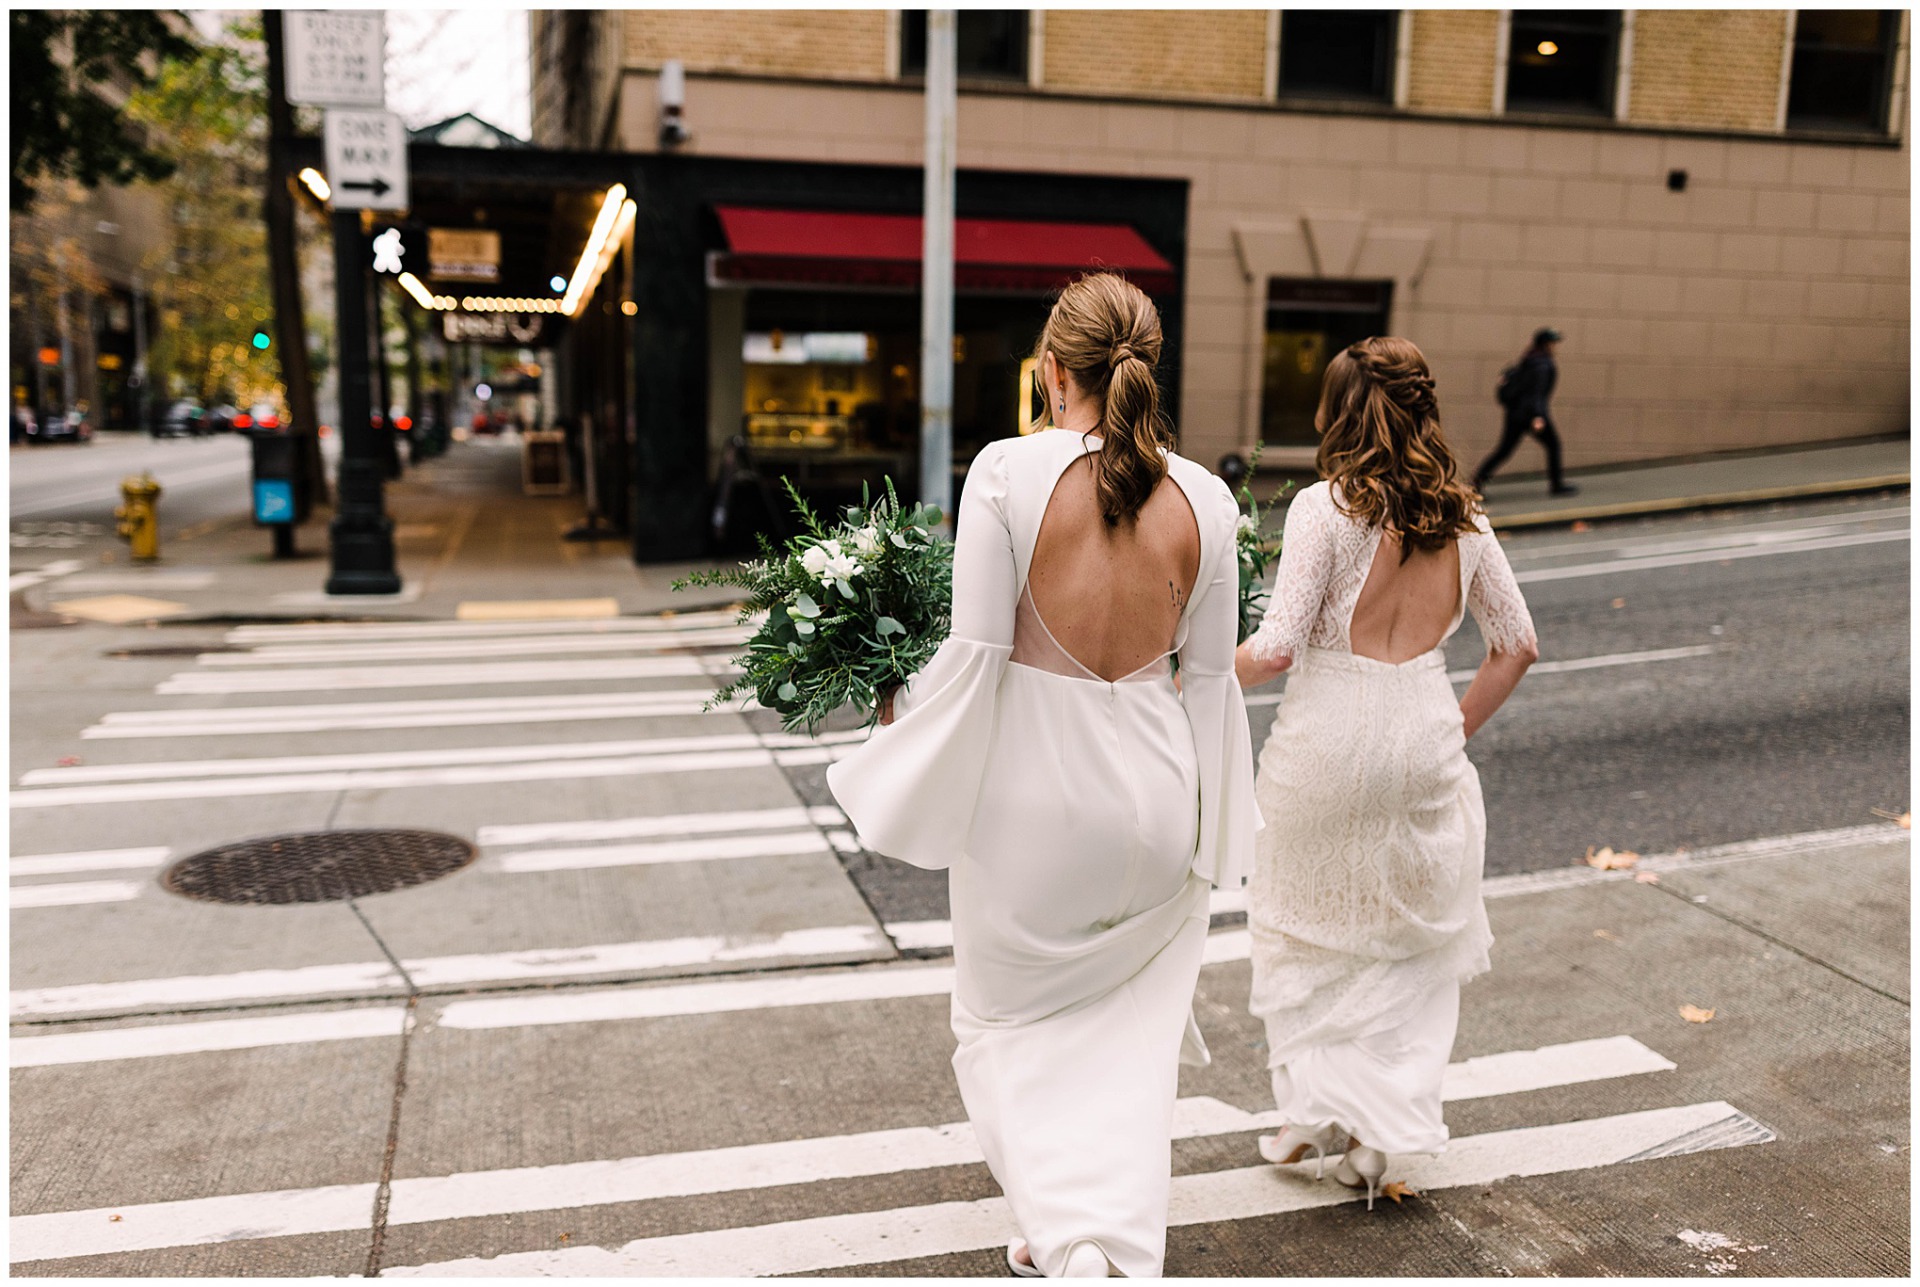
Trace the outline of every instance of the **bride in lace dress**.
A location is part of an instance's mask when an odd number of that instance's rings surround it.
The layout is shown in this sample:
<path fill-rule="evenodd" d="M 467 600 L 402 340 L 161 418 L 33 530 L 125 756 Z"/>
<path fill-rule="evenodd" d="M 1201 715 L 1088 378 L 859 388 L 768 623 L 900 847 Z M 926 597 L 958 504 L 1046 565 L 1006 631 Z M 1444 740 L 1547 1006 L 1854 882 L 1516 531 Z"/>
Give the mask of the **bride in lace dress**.
<path fill-rule="evenodd" d="M 1463 749 L 1537 658 L 1535 630 L 1506 558 L 1441 434 L 1432 378 L 1420 350 L 1401 338 L 1372 338 L 1345 349 L 1328 366 L 1317 417 L 1321 481 L 1301 492 L 1288 509 L 1280 564 L 1266 619 L 1237 655 L 1240 678 L 1250 688 L 1290 671 L 1289 683 L 1259 764 L 1256 793 L 1265 821 L 1248 896 L 1253 966 L 1251 1010 L 1265 1021 L 1274 1094 L 1287 1129 L 1259 1141 L 1267 1160 L 1288 1163 L 1345 1150 L 1335 1178 L 1375 1196 L 1391 1153 L 1440 1153 L 1447 1142 L 1439 1097 L 1457 1026 L 1460 983 L 1488 968 L 1489 929 L 1480 894 L 1486 822 L 1478 778 Z M 1471 609 L 1489 651 L 1465 695 L 1455 700 L 1442 648 Z"/>
<path fill-rule="evenodd" d="M 1235 502 L 1225 485 L 1202 467 L 1166 450 L 1153 372 L 1162 344 L 1158 315 L 1144 294 L 1114 275 L 1082 277 L 1062 293 L 1040 339 L 1040 372 L 1053 428 L 987 446 L 971 464 L 960 509 L 953 573 L 952 634 L 928 665 L 892 698 L 892 721 L 828 772 L 830 786 L 869 849 L 930 869 L 948 868 L 954 940 L 955 1073 L 978 1143 L 1019 1227 L 1007 1260 L 1020 1276 L 1160 1276 L 1164 1252 L 1178 1064 L 1208 1059 L 1191 1011 L 1207 929 L 1209 884 L 1242 885 L 1255 834 L 1250 733 L 1234 666 L 1238 598 Z"/>

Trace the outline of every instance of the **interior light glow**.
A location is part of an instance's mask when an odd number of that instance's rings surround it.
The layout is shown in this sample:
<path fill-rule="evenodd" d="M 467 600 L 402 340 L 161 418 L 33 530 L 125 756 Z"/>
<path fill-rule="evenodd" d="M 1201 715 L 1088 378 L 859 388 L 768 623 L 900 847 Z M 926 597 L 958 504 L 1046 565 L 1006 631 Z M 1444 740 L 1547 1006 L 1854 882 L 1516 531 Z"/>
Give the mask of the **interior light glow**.
<path fill-rule="evenodd" d="M 590 277 L 597 278 L 601 255 L 613 236 L 614 226 L 631 202 L 627 202 L 625 184 L 615 184 L 606 193 L 600 210 L 571 278 L 560 309 L 568 316 L 574 316 L 591 288 Z"/>
<path fill-rule="evenodd" d="M 312 167 L 306 167 L 299 171 L 298 176 L 302 182 L 316 198 L 323 202 L 330 200 L 331 188 L 324 175 Z"/>
<path fill-rule="evenodd" d="M 1553 56 L 1559 52 L 1558 44 L 1550 40 L 1540 42 L 1537 47 L 1537 52 L 1544 56 Z"/>

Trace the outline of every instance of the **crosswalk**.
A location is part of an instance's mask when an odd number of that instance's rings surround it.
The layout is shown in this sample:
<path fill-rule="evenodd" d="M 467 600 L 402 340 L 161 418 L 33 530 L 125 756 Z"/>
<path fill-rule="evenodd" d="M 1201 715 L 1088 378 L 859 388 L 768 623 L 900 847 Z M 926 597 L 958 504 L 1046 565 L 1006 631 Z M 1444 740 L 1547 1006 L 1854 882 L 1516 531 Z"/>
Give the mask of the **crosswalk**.
<path fill-rule="evenodd" d="M 76 951 L 17 970 L 10 996 L 16 1119 L 63 1078 L 134 1087 L 177 1067 L 219 1080 L 271 1058 L 280 1075 L 319 1076 L 354 1050 L 432 1061 L 456 1046 L 481 1067 L 506 1066 L 530 1049 L 585 1061 L 598 1095 L 642 1094 L 629 1068 L 592 1062 L 610 1038 L 640 1052 L 673 1040 L 713 1040 L 713 1056 L 808 1060 L 812 1031 L 868 1028 L 915 1050 L 945 1051 L 952 931 L 946 920 L 879 918 L 845 877 L 861 848 L 844 814 L 797 791 L 788 775 L 828 764 L 866 736 L 860 730 L 789 736 L 745 702 L 706 707 L 742 630 L 728 611 L 669 618 L 246 626 L 154 682 L 144 708 L 101 712 L 76 733 L 88 755 L 20 773 L 10 799 L 17 836 L 9 871 L 15 922 L 49 938 L 70 932 Z M 464 1229 L 489 1218 L 594 1210 L 628 1232 L 587 1246 L 517 1245 L 512 1230 L 472 1248 L 445 1232 L 417 1243 L 385 1235 L 387 1276 L 734 1275 L 823 1272 L 990 1249 L 1014 1232 L 1001 1198 L 952 1195 L 954 1167 L 985 1175 L 978 1146 L 947 1090 L 928 1094 L 919 1121 L 887 1120 L 819 1133 L 582 1152 L 565 1160 L 410 1172 L 409 1109 L 400 1101 L 396 1169 L 353 1181 L 277 1189 L 235 1188 L 216 1170 L 186 1173 L 178 1193 L 125 1202 L 111 1189 L 11 1217 L 9 1261 L 41 1270 L 81 1256 L 136 1272 L 149 1252 L 373 1231 Z M 330 800 L 325 816 L 457 818 L 479 861 L 431 888 L 476 928 L 472 951 L 405 947 L 406 918 L 366 917 L 386 938 L 291 963 L 266 942 L 252 959 L 191 970 L 199 909 L 159 890 L 154 877 L 176 857 L 237 838 L 218 829 L 227 807 L 250 819 L 311 815 Z M 1608 1032 L 1466 1059 L 1448 1071 L 1448 1101 L 1493 1101 L 1582 1084 L 1642 1085 L 1656 1104 L 1464 1134 L 1441 1158 L 1408 1163 L 1407 1182 L 1432 1191 L 1769 1141 L 1773 1133 L 1734 1104 L 1664 1087 L 1686 1071 L 1638 1035 Z M 1250 1166 L 1182 1171 L 1174 1183 L 1175 1225 L 1267 1218 L 1352 1200 L 1348 1191 L 1281 1168 Z M 1250 1086 L 1242 1105 L 1199 1094 L 1181 1100 L 1175 1135 L 1190 1142 L 1234 1137 L 1250 1159 L 1253 1133 L 1275 1124 Z M 131 925 L 183 940 L 163 969 L 91 964 L 87 935 L 106 941 Z M 1238 893 L 1221 893 L 1205 957 L 1210 974 L 1244 970 L 1250 947 Z M 646 937 L 594 937 L 606 905 L 639 906 Z M 678 1220 L 671 1200 L 739 1198 L 719 1225 Z M 846 1182 L 884 1178 L 889 1200 L 840 1209 Z M 1685 661 L 1709 650 L 1692 646 L 1639 657 L 1586 659 L 1593 667 Z M 537 937 L 560 918 L 519 915 L 564 904 L 581 930 L 564 940 Z M 746 1198 L 779 1189 L 777 1220 Z"/>

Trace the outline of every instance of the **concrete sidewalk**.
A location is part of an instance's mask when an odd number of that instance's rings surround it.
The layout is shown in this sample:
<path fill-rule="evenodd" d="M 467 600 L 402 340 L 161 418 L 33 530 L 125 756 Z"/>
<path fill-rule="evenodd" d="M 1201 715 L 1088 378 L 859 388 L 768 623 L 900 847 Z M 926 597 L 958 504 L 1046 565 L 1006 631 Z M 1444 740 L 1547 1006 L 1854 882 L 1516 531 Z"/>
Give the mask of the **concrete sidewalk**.
<path fill-rule="evenodd" d="M 1485 495 L 1488 513 L 1495 528 L 1512 529 L 1805 498 L 1856 494 L 1910 485 L 1910 441 L 1904 437 L 1824 446 L 1708 456 L 1684 460 L 1570 471 L 1569 478 L 1581 490 L 1572 496 L 1549 496 L 1544 475 L 1494 476 Z"/>

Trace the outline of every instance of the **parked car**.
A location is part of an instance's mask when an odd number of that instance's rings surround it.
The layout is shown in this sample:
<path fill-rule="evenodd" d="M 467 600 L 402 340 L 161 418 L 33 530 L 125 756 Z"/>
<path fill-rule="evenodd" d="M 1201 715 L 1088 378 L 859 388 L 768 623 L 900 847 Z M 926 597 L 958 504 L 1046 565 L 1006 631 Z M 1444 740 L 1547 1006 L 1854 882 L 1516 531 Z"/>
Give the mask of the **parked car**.
<path fill-rule="evenodd" d="M 275 435 L 288 432 L 287 420 L 272 403 L 257 403 L 244 412 L 237 413 L 232 420 L 232 427 L 236 432 L 249 436 Z"/>
<path fill-rule="evenodd" d="M 28 441 L 44 443 L 62 441 L 85 443 L 91 441 L 93 434 L 82 412 L 71 410 L 64 412 L 50 410 L 41 414 L 37 421 L 28 426 Z"/>
<path fill-rule="evenodd" d="M 167 407 L 160 419 L 155 424 L 152 431 L 154 437 L 203 436 L 209 432 L 207 412 L 191 399 L 177 399 Z"/>

